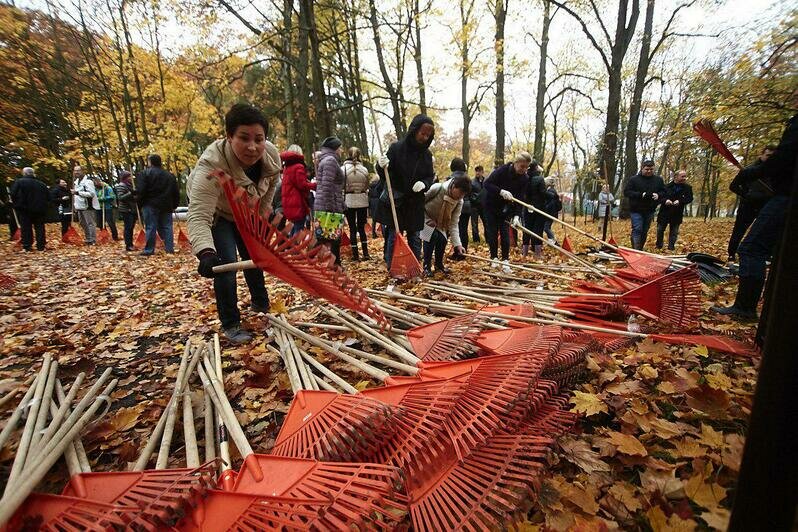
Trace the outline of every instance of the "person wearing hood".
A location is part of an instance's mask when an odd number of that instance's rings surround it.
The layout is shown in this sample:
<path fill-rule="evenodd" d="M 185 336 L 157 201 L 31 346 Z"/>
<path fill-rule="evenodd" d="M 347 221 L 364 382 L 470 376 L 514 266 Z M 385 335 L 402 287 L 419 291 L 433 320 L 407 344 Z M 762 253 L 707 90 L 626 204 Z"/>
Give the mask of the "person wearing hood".
<path fill-rule="evenodd" d="M 19 219 L 21 235 L 21 242 L 24 250 L 30 252 L 33 244 L 35 229 L 36 250 L 43 251 L 46 245 L 45 221 L 50 195 L 48 188 L 41 180 L 37 179 L 33 168 L 25 167 L 22 172 L 22 176 L 14 181 L 10 190 L 10 198 Z"/>
<path fill-rule="evenodd" d="M 527 172 L 527 183 L 524 198 L 525 202 L 542 211 L 545 211 L 547 197 L 545 179 L 542 173 L 541 168 L 537 162 L 533 160 Z M 546 219 L 544 216 L 536 211 L 524 208 L 523 213 L 523 217 L 524 227 L 537 235 L 542 236 L 544 231 Z M 534 258 L 539 261 L 542 257 L 542 241 L 524 232 L 523 239 L 522 256 L 527 257 L 531 244 L 534 251 Z"/>
<path fill-rule="evenodd" d="M 424 226 L 425 214 L 425 193 L 435 180 L 432 155 L 429 148 L 434 139 L 434 123 L 427 115 L 419 114 L 413 118 L 404 138 L 392 144 L 378 162 L 377 171 L 382 181 L 389 179 L 397 212 L 397 219 L 399 227 L 395 229 L 388 194 L 388 186 L 384 187 L 380 197 L 376 221 L 382 224 L 385 239 L 384 256 L 388 269 L 390 270 L 396 230 L 406 233 L 408 244 L 417 258 L 421 260 L 421 243 L 420 232 Z"/>
<path fill-rule="evenodd" d="M 335 264 L 340 264 L 340 240 L 344 217 L 345 204 L 344 199 L 344 174 L 340 164 L 340 158 L 342 142 L 338 138 L 333 136 L 325 139 L 321 145 L 320 154 L 317 166 L 316 193 L 314 204 L 314 230 L 319 243 L 329 248 L 335 257 Z"/>
<path fill-rule="evenodd" d="M 70 191 L 67 183 L 64 179 L 60 179 L 57 185 L 53 186 L 50 190 L 50 200 L 57 205 L 58 212 L 61 225 L 61 231 L 62 237 L 68 230 L 71 224 L 72 215 L 71 208 L 72 201 Z"/>
<path fill-rule="evenodd" d="M 270 211 L 281 169 L 280 158 L 277 148 L 267 140 L 268 126 L 265 116 L 257 109 L 249 104 L 234 104 L 225 116 L 225 138 L 213 142 L 205 150 L 186 181 L 189 203 L 187 218 L 188 236 L 194 253 L 199 260 L 198 273 L 204 277 L 212 278 L 218 314 L 225 337 L 235 344 L 244 344 L 252 339 L 251 333 L 241 327 L 235 272 L 215 274 L 212 267 L 237 261 L 237 251 L 243 261 L 250 257 L 234 219 L 231 208 L 219 182 L 212 174 L 219 169 L 231 177 L 236 186 L 246 191 L 250 198 L 258 200 L 260 214 L 265 215 Z M 268 312 L 270 304 L 262 269 L 245 269 L 244 275 L 251 297 L 251 309 L 256 312 Z"/>
<path fill-rule="evenodd" d="M 471 183 L 465 171 L 465 162 L 461 159 L 455 157 L 450 166 L 453 171 L 451 178 L 441 183 L 434 183 L 425 194 L 425 225 L 420 234 L 423 244 L 423 261 L 424 273 L 428 276 L 432 275 L 431 263 L 434 253 L 435 263 L 436 272 L 449 273 L 444 266 L 443 260 L 447 243 L 450 239 L 456 255 L 461 257 L 465 252 L 460 239 L 459 219 L 461 215 L 464 198 L 471 192 Z"/>
<path fill-rule="evenodd" d="M 284 217 L 294 225 L 288 235 L 293 236 L 307 226 L 310 209 L 308 201 L 309 191 L 316 189 L 316 183 L 308 180 L 307 172 L 304 155 L 301 147 L 295 144 L 288 147 L 286 151 L 279 154 L 283 167 L 281 194 L 281 204 Z"/>
<path fill-rule="evenodd" d="M 562 202 L 559 194 L 556 188 L 556 181 L 554 177 L 545 177 L 546 193 L 545 212 L 550 216 L 557 219 L 560 212 L 562 210 Z M 548 239 L 550 243 L 557 244 L 556 236 L 552 228 L 553 221 L 549 218 L 545 218 L 543 231 Z"/>
<path fill-rule="evenodd" d="M 369 187 L 369 172 L 360 160 L 361 154 L 360 149 L 351 146 L 348 151 L 348 156 L 342 167 L 345 177 L 345 213 L 349 230 L 352 254 L 353 260 L 358 261 L 359 257 L 357 238 L 359 234 L 363 255 L 363 260 L 370 260 L 365 227 L 367 220 L 367 213 L 369 205 L 368 191 Z"/>
<path fill-rule="evenodd" d="M 654 162 L 650 160 L 644 160 L 638 173 L 629 179 L 624 190 L 624 196 L 629 199 L 631 222 L 631 240 L 633 249 L 642 250 L 646 242 L 650 226 L 654 217 L 655 211 L 660 202 L 660 198 L 665 192 L 665 184 L 661 177 L 654 174 Z"/>
<path fill-rule="evenodd" d="M 519 152 L 515 157 L 513 162 L 498 166 L 483 183 L 485 192 L 483 207 L 485 230 L 485 237 L 489 247 L 492 269 L 500 266 L 498 255 L 499 235 L 501 239 L 501 249 L 502 271 L 510 274 L 509 257 L 510 244 L 509 235 L 509 222 L 520 225 L 521 206 L 514 202 L 512 198 L 523 198 L 526 192 L 528 180 L 526 175 L 532 161 L 531 155 L 526 152 Z"/>

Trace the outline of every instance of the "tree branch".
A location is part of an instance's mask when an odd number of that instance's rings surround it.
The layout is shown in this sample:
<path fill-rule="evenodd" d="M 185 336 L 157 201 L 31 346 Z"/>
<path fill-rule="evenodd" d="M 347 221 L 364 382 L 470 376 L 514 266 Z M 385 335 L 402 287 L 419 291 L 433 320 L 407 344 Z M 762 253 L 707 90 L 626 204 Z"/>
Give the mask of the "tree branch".
<path fill-rule="evenodd" d="M 548 0 L 554 5 L 570 14 L 581 26 L 583 32 L 591 43 L 594 48 L 598 51 L 607 70 L 611 71 L 611 65 L 606 55 L 605 51 L 601 48 L 583 20 L 580 15 L 558 0 Z"/>

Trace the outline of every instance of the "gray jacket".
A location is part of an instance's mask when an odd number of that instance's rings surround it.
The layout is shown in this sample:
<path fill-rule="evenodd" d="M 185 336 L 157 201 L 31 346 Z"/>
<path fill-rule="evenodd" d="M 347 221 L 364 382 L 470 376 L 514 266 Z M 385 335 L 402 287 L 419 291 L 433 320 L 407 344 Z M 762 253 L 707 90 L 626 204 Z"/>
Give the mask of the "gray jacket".
<path fill-rule="evenodd" d="M 318 165 L 317 184 L 314 205 L 314 209 L 318 211 L 336 213 L 343 213 L 345 208 L 344 201 L 344 174 L 341 168 L 338 157 L 335 151 L 329 148 L 322 148 Z"/>

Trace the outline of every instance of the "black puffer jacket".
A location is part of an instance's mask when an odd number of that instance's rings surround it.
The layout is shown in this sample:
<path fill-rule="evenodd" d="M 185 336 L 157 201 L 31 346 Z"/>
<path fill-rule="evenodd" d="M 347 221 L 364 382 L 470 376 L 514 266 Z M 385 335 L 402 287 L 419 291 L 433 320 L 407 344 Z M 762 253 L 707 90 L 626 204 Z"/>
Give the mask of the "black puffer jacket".
<path fill-rule="evenodd" d="M 672 182 L 667 185 L 664 193 L 660 200 L 661 205 L 657 219 L 658 223 L 670 222 L 676 224 L 682 223 L 684 210 L 685 206 L 693 201 L 693 194 L 691 185 L 685 183 L 679 184 Z M 664 204 L 668 200 L 674 201 L 678 199 L 679 205 L 669 205 Z"/>
<path fill-rule="evenodd" d="M 525 202 L 541 210 L 545 210 L 546 198 L 546 189 L 545 180 L 540 171 L 536 169 L 534 171 L 530 169 L 527 173 L 528 180 L 524 197 Z"/>
<path fill-rule="evenodd" d="M 179 192 L 177 182 L 175 176 L 159 167 L 149 167 L 138 176 L 137 183 L 138 201 L 140 206 L 150 206 L 162 212 L 172 212 L 179 204 Z"/>
<path fill-rule="evenodd" d="M 662 197 L 665 190 L 665 186 L 661 177 L 657 175 L 647 176 L 638 173 L 630 178 L 624 190 L 624 196 L 629 199 L 630 207 L 631 212 L 644 214 L 653 213 L 660 202 L 659 197 L 656 201 L 652 196 L 653 192 Z"/>
<path fill-rule="evenodd" d="M 32 214 L 45 214 L 47 210 L 50 195 L 47 186 L 41 181 L 35 178 L 22 176 L 16 179 L 13 183 L 10 190 L 10 195 L 14 209 L 28 212 Z"/>
<path fill-rule="evenodd" d="M 428 116 L 421 114 L 413 118 L 405 138 L 392 144 L 386 154 L 389 160 L 388 175 L 396 203 L 398 222 L 402 231 L 420 231 L 424 225 L 425 192 L 434 182 L 435 177 L 431 153 L 429 147 L 433 141 L 434 135 L 422 146 L 417 143 L 415 136 L 423 124 L 435 125 Z M 394 226 L 386 186 L 381 194 L 375 220 L 390 227 Z M 413 184 L 419 180 L 426 185 L 422 191 L 412 192 Z M 378 165 L 376 168 L 382 182 L 386 179 L 385 170 Z"/>

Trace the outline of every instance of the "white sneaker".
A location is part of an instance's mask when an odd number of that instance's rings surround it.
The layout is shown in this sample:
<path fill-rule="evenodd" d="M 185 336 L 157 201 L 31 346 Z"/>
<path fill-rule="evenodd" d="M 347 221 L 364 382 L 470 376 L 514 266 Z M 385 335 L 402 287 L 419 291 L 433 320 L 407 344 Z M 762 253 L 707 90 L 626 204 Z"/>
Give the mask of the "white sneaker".
<path fill-rule="evenodd" d="M 497 269 L 499 266 L 499 261 L 497 258 L 493 258 L 492 260 L 491 258 L 490 267 L 492 269 Z"/>
<path fill-rule="evenodd" d="M 503 261 L 502 262 L 502 272 L 506 274 L 508 274 L 512 273 L 512 270 L 509 264 L 509 260 L 505 260 Z"/>
<path fill-rule="evenodd" d="M 554 239 L 549 239 L 548 241 L 550 245 L 557 245 L 557 241 Z"/>

